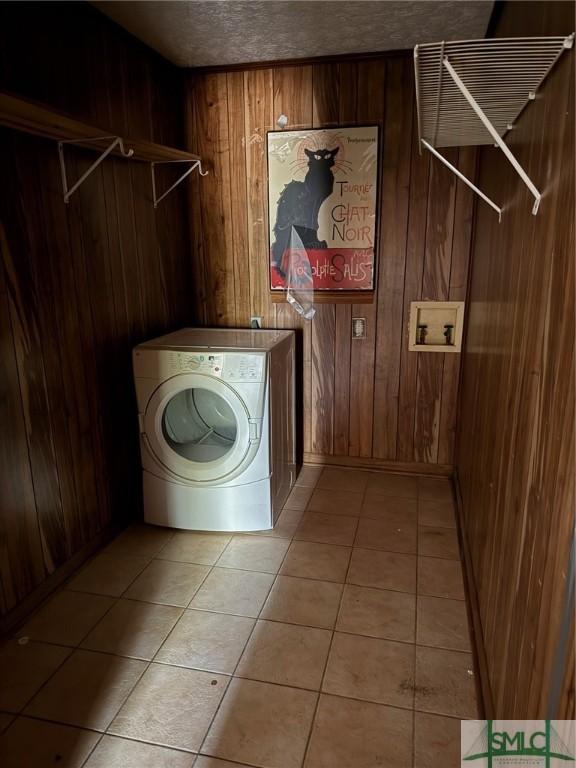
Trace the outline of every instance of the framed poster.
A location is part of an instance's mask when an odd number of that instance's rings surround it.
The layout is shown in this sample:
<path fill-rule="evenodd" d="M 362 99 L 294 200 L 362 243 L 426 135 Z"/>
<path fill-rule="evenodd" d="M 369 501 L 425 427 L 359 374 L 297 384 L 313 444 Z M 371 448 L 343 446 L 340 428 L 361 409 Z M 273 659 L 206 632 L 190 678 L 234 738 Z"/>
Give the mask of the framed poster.
<path fill-rule="evenodd" d="M 378 126 L 354 126 L 341 128 L 267 132 L 268 166 L 269 238 L 270 286 L 272 291 L 284 291 L 295 275 L 307 274 L 314 291 L 374 291 L 378 190 L 378 167 L 379 147 Z"/>

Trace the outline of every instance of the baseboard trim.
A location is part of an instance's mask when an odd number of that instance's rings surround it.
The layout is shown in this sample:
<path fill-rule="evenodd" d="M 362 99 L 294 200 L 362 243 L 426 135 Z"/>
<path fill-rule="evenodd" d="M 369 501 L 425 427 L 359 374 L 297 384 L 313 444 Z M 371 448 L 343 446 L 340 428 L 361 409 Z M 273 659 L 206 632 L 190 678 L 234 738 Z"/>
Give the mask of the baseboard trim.
<path fill-rule="evenodd" d="M 463 502 L 457 467 L 453 474 L 454 492 L 456 501 L 458 524 L 461 547 L 464 557 L 464 578 L 473 635 L 473 651 L 478 672 L 477 687 L 481 710 L 480 714 L 482 718 L 493 719 L 495 715 L 493 698 L 488 670 L 488 664 L 480 613 L 478 592 L 473 573 L 472 562 L 464 522 Z"/>
<path fill-rule="evenodd" d="M 51 574 L 19 603 L 0 619 L 0 638 L 12 632 L 27 620 L 31 613 L 35 610 L 87 560 L 110 541 L 119 531 L 121 527 L 110 524 L 86 544 L 67 561 Z"/>
<path fill-rule="evenodd" d="M 453 465 L 397 462 L 373 458 L 327 455 L 304 452 L 304 464 L 324 464 L 332 466 L 348 467 L 415 475 L 422 475 L 446 477 L 453 477 Z"/>

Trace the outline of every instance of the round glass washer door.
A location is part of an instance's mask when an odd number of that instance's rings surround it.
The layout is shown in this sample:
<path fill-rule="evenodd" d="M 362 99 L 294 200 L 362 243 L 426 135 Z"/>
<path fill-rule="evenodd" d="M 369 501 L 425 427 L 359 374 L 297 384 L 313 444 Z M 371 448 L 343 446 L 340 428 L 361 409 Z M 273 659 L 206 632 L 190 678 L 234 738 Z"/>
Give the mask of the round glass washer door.
<path fill-rule="evenodd" d="M 207 481 L 222 478 L 241 467 L 250 447 L 249 415 L 244 404 L 233 389 L 219 379 L 209 378 L 199 374 L 184 374 L 169 380 L 156 389 L 147 407 L 145 419 L 146 436 L 156 458 L 172 472 L 188 480 Z"/>
<path fill-rule="evenodd" d="M 233 448 L 237 433 L 236 419 L 233 410 L 225 399 L 220 395 L 204 388 L 190 387 L 179 392 L 170 399 L 164 409 L 162 417 L 162 429 L 165 440 L 174 451 L 187 460 L 202 463 L 221 459 Z"/>

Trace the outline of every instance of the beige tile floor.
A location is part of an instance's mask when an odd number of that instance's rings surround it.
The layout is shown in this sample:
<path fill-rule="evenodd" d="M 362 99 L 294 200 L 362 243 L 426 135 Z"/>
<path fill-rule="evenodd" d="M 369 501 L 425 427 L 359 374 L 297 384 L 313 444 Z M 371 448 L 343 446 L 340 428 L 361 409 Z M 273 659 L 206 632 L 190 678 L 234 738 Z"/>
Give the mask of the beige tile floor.
<path fill-rule="evenodd" d="M 343 469 L 304 467 L 274 531 L 240 535 L 176 532 L 137 524 L 120 535 L 50 599 L 0 651 L 0 764 L 5 768 L 307 768 L 446 768 L 459 765 L 459 718 L 476 718 L 475 681 L 451 490 L 449 481 Z"/>

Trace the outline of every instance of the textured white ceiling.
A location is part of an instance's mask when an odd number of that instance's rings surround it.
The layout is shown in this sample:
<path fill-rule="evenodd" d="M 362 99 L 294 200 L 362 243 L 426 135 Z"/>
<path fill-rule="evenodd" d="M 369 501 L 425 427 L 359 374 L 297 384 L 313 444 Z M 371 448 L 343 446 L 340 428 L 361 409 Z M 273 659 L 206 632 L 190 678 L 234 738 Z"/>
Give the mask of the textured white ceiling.
<path fill-rule="evenodd" d="M 95 0 L 93 5 L 176 65 L 187 67 L 221 65 L 411 48 L 418 43 L 484 37 L 493 5 L 492 0 L 428 0 L 419 2 L 382 0 L 231 0 L 170 1 L 162 2 L 137 0 L 106 2 Z"/>

